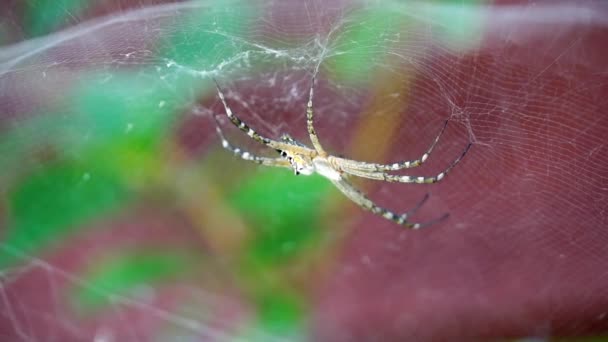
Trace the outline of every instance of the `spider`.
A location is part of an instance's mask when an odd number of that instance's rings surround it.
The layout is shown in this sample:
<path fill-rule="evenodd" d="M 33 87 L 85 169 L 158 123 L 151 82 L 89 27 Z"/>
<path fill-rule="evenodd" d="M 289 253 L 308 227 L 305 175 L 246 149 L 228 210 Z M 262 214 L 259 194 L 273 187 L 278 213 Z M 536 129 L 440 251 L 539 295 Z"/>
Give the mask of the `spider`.
<path fill-rule="evenodd" d="M 293 139 L 288 134 L 283 134 L 280 140 L 272 140 L 259 134 L 232 112 L 217 81 L 213 79 L 220 99 L 223 105 L 226 115 L 233 125 L 237 127 L 255 141 L 278 152 L 279 157 L 273 158 L 258 156 L 234 146 L 225 137 L 217 117 L 213 115 L 216 125 L 216 130 L 224 148 L 243 159 L 263 165 L 289 168 L 293 169 L 295 175 L 310 175 L 316 172 L 329 180 L 348 198 L 361 207 L 407 228 L 417 229 L 431 225 L 447 218 L 449 214 L 445 214 L 438 218 L 424 223 L 415 223 L 408 220 L 429 198 L 428 192 L 409 212 L 398 214 L 377 205 L 348 181 L 348 176 L 355 176 L 370 179 L 391 182 L 429 184 L 441 181 L 465 156 L 473 143 L 469 143 L 459 157 L 454 160 L 445 170 L 432 177 L 397 175 L 386 172 L 417 167 L 427 160 L 448 124 L 449 119 L 445 121 L 442 128 L 428 149 L 419 159 L 402 161 L 389 164 L 380 164 L 353 160 L 335 156 L 328 154 L 322 146 L 316 133 L 313 122 L 313 90 L 316 79 L 313 75 L 309 93 L 306 113 L 307 121 L 307 130 L 314 149 L 307 146 Z"/>

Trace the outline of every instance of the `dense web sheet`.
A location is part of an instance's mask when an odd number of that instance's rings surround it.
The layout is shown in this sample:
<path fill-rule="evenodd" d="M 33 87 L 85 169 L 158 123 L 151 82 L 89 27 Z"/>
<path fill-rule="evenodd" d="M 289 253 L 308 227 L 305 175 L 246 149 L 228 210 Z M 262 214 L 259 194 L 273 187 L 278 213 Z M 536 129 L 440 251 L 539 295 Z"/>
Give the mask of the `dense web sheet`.
<path fill-rule="evenodd" d="M 198 1 L 166 4 L 117 6 L 112 13 L 97 18 L 95 9 L 78 13 L 51 33 L 0 47 L 0 254 L 0 338 L 28 341 L 92 340 L 103 341 L 188 339 L 197 340 L 464 340 L 474 338 L 569 336 L 603 334 L 608 327 L 608 212 L 608 7 L 593 1 L 502 4 L 289 1 L 229 2 Z M 351 206 L 321 181 L 267 172 L 224 155 L 209 115 L 223 112 L 210 78 L 219 80 L 234 111 L 263 135 L 275 138 L 286 132 L 306 144 L 305 102 L 313 73 L 317 77 L 315 108 L 319 139 L 331 153 L 365 161 L 392 162 L 419 157 L 449 117 L 451 124 L 426 165 L 406 174 L 431 175 L 444 168 L 471 140 L 474 144 L 466 159 L 440 184 L 428 186 L 366 182 L 361 185 L 379 204 L 397 210 L 408 210 L 429 191 L 432 197 L 416 216 L 424 220 L 449 212 L 448 222 L 414 233 Z M 221 122 L 232 141 L 261 155 L 272 155 L 241 135 L 226 119 Z M 263 227 L 294 225 L 295 230 L 265 235 Z M 16 22 L 16 12 L 8 11 L 7 22 Z M 291 204 L 290 210 L 276 205 L 276 201 Z"/>

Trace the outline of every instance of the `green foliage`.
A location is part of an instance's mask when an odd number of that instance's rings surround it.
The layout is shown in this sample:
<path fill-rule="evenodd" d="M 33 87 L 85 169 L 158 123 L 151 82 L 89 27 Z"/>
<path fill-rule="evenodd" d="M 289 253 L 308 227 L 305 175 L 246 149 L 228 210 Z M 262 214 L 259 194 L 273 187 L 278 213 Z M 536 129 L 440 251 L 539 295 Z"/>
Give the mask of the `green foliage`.
<path fill-rule="evenodd" d="M 306 311 L 304 305 L 304 299 L 291 294 L 274 291 L 259 300 L 259 321 L 261 326 L 259 329 L 266 332 L 284 337 L 302 337 L 305 327 L 302 326 L 306 316 Z"/>
<path fill-rule="evenodd" d="M 289 170 L 281 169 L 261 169 L 254 176 L 245 181 L 232 193 L 228 195 L 228 200 L 252 225 L 255 230 L 255 239 L 248 257 L 249 263 L 263 268 L 270 265 L 284 263 L 306 247 L 318 237 L 319 216 L 321 203 L 329 188 L 328 182 L 320 176 L 295 176 Z"/>
<path fill-rule="evenodd" d="M 0 151 L 6 152 L 0 160 L 2 166 L 12 165 L 12 171 L 23 169 L 20 174 L 9 175 L 13 182 L 8 193 L 9 227 L 3 238 L 3 243 L 27 254 L 37 252 L 52 242 L 66 237 L 88 221 L 118 208 L 128 200 L 131 185 L 139 179 L 146 179 L 159 169 L 158 147 L 173 118 L 167 113 L 169 109 L 158 106 L 158 96 L 163 96 L 153 84 L 123 75 L 101 85 L 92 80 L 74 90 L 72 103 L 63 103 L 68 109 L 67 114 L 51 113 L 35 117 L 11 130 L 0 139 Z M 22 157 L 34 154 L 39 150 L 50 151 L 51 158 L 45 161 Z M 0 255 L 0 265 L 11 261 L 12 256 Z"/>
<path fill-rule="evenodd" d="M 82 85 L 74 88 L 70 98 L 72 111 L 66 120 L 74 139 L 89 144 L 110 144 L 116 139 L 128 140 L 134 136 L 140 137 L 147 136 L 154 140 L 160 138 L 161 134 L 165 132 L 174 118 L 171 114 L 175 108 L 164 101 L 168 97 L 161 81 L 152 81 L 127 72 L 117 72 L 110 80 L 101 82 L 99 78 L 103 76 L 94 73 L 86 77 Z"/>
<path fill-rule="evenodd" d="M 71 163 L 59 163 L 45 166 L 30 175 L 14 188 L 9 194 L 9 228 L 2 243 L 25 254 L 34 252 L 53 242 L 57 242 L 63 237 L 76 230 L 83 222 L 102 213 L 115 209 L 127 200 L 128 192 L 120 179 L 116 175 L 100 169 L 90 170 L 82 165 Z M 14 261 L 12 255 L 0 253 L 0 268 L 5 267 L 7 263 Z"/>
<path fill-rule="evenodd" d="M 87 5 L 90 5 L 90 1 L 84 0 L 27 0 L 25 10 L 25 29 L 30 36 L 37 36 L 46 34 L 58 29 L 62 26 L 67 26 L 68 23 L 74 24 L 74 22 L 81 12 L 85 9 Z"/>
<path fill-rule="evenodd" d="M 325 63 L 342 79 L 352 82 L 370 77 L 375 70 L 371 68 L 380 66 L 387 67 L 392 63 L 412 63 L 408 59 L 416 59 L 421 55 L 420 48 L 431 47 L 427 41 L 419 41 L 421 32 L 432 34 L 430 43 L 443 45 L 454 51 L 464 51 L 480 43 L 482 30 L 483 14 L 477 4 L 483 0 L 445 0 L 432 2 L 387 2 L 383 5 L 353 13 L 348 22 L 356 23 L 339 34 L 337 41 L 333 43 L 346 53 L 334 56 Z"/>
<path fill-rule="evenodd" d="M 252 20 L 256 18 L 255 8 L 247 1 L 235 1 L 228 6 L 225 1 L 219 1 L 202 2 L 200 8 L 193 8 L 189 14 L 182 19 L 179 26 L 174 27 L 175 31 L 161 44 L 160 55 L 177 64 L 190 67 L 194 70 L 212 68 L 222 61 L 229 60 L 237 54 L 250 49 L 248 44 L 245 49 L 239 45 L 239 37 L 244 38 Z"/>
<path fill-rule="evenodd" d="M 70 301 L 76 309 L 82 312 L 93 312 L 112 304 L 113 296 L 125 296 L 134 295 L 136 290 L 142 286 L 146 286 L 169 280 L 187 273 L 194 264 L 195 258 L 176 251 L 153 252 L 132 252 L 106 258 L 89 268 L 85 274 L 81 275 L 84 285 L 79 285 L 70 292 Z"/>
<path fill-rule="evenodd" d="M 367 10 L 364 12 L 354 12 L 354 16 L 349 19 L 357 24 L 344 31 L 339 37 L 338 45 L 349 53 L 333 57 L 327 62 L 331 64 L 332 70 L 335 70 L 340 78 L 346 79 L 352 81 L 365 77 L 373 71 L 371 68 L 378 63 L 382 63 L 386 56 L 386 51 L 391 47 L 390 44 L 399 38 L 404 26 L 408 23 L 407 17 L 400 14 L 388 6 L 384 7 L 378 7 L 373 10 Z M 379 40 L 378 37 L 385 38 Z"/>

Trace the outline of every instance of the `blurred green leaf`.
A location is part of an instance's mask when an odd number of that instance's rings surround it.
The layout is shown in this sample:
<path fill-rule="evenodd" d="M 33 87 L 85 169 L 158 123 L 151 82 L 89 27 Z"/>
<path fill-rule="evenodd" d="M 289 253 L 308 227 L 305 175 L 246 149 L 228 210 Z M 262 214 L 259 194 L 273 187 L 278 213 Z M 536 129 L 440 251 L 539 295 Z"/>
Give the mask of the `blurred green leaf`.
<path fill-rule="evenodd" d="M 254 176 L 239 184 L 238 188 L 228 196 L 228 201 L 251 222 L 256 230 L 255 239 L 249 260 L 253 263 L 259 262 L 261 267 L 265 265 L 284 262 L 307 246 L 319 236 L 319 216 L 322 200 L 326 195 L 330 185 L 324 178 L 317 176 L 296 176 L 288 170 L 278 169 L 260 169 Z"/>
<path fill-rule="evenodd" d="M 27 0 L 25 10 L 25 29 L 30 36 L 37 36 L 49 33 L 69 23 L 70 19 L 74 25 L 80 13 L 93 2 L 86 0 Z"/>
<path fill-rule="evenodd" d="M 173 278 L 186 273 L 194 263 L 194 258 L 177 251 L 149 252 L 138 251 L 116 256 L 110 255 L 89 268 L 86 274 L 81 275 L 83 281 L 86 285 L 75 288 L 70 294 L 70 301 L 76 309 L 82 312 L 91 312 L 113 304 L 114 296 L 121 296 L 136 295 L 135 291 L 142 286 L 150 286 Z"/>
<path fill-rule="evenodd" d="M 422 6 L 418 11 L 420 16 L 429 24 L 433 25 L 434 37 L 441 43 L 453 51 L 462 53 L 472 48 L 476 48 L 480 44 L 484 30 L 483 26 L 484 22 L 484 7 L 478 5 L 487 1 L 482 0 L 445 0 L 434 6 Z"/>
<path fill-rule="evenodd" d="M 173 103 L 160 82 L 151 82 L 128 73 L 118 73 L 111 79 L 102 83 L 97 79 L 102 76 L 94 73 L 82 78 L 82 83 L 64 97 L 64 102 L 57 104 L 55 108 L 47 108 L 46 112 L 12 123 L 0 136 L 0 166 L 12 172 L 25 168 L 38 167 L 39 160 L 30 157 L 41 150 L 50 151 L 60 159 L 104 159 L 110 161 L 103 153 L 111 149 L 123 151 L 135 149 L 142 153 L 156 149 L 165 137 L 166 133 L 171 131 L 173 121 L 177 119 Z M 11 174 L 2 174 L 0 180 L 5 177 L 11 178 Z"/>
<path fill-rule="evenodd" d="M 69 114 L 62 115 L 55 113 L 34 117 L 27 121 L 16 125 L 0 139 L 0 149 L 7 152 L 1 159 L 2 165 L 13 165 L 13 170 L 20 170 L 21 174 L 11 176 L 20 182 L 8 187 L 13 189 L 9 195 L 10 226 L 3 243 L 28 253 L 35 252 L 52 241 L 57 241 L 76 229 L 84 222 L 118 207 L 126 201 L 128 184 L 137 179 L 145 180 L 150 173 L 158 172 L 158 147 L 165 132 L 169 130 L 168 122 L 174 119 L 167 107 L 158 105 L 163 93 L 152 83 L 122 74 L 101 85 L 93 81 L 87 82 L 68 98 L 76 99 L 69 107 Z M 24 158 L 40 149 L 50 151 L 56 157 L 47 161 Z"/>
<path fill-rule="evenodd" d="M 483 17 L 480 7 L 476 5 L 484 0 L 446 0 L 431 2 L 387 2 L 382 6 L 353 12 L 348 21 L 358 23 L 341 33 L 335 43 L 345 53 L 334 56 L 325 63 L 342 79 L 354 82 L 360 79 L 367 79 L 374 70 L 372 68 L 380 66 L 386 67 L 390 64 L 406 62 L 408 58 L 417 59 L 422 53 L 419 48 L 429 47 L 428 43 L 444 45 L 455 51 L 463 51 L 479 44 L 482 32 Z M 420 31 L 430 34 L 430 42 L 425 38 L 420 36 Z"/>
<path fill-rule="evenodd" d="M 59 163 L 44 166 L 35 172 L 29 175 L 9 193 L 9 228 L 2 243 L 26 254 L 35 253 L 50 243 L 55 242 L 78 229 L 81 224 L 87 220 L 118 207 L 128 199 L 128 193 L 122 182 L 115 175 L 100 168 L 89 168 L 82 165 L 70 163 Z M 0 268 L 13 261 L 13 256 L 0 252 Z"/>
<path fill-rule="evenodd" d="M 117 71 L 110 80 L 100 80 L 101 75 L 93 73 L 86 78 L 79 87 L 75 87 L 69 97 L 72 101 L 68 105 L 73 112 L 66 120 L 75 139 L 86 142 L 90 145 L 111 143 L 115 139 L 123 139 L 127 140 L 134 136 L 139 138 L 145 135 L 154 139 L 160 138 L 161 134 L 169 130 L 170 124 L 177 118 L 173 114 L 175 110 L 175 100 L 172 93 L 167 93 L 164 83 L 157 79 L 151 80 L 138 74 Z"/>
<path fill-rule="evenodd" d="M 304 332 L 304 321 L 306 317 L 306 311 L 304 305 L 304 299 L 287 293 L 283 293 L 276 291 L 272 291 L 265 296 L 259 299 L 259 319 L 261 326 L 261 330 L 276 335 L 284 337 L 292 337 L 289 339 L 300 337 L 300 340 L 304 340 L 302 335 Z"/>
<path fill-rule="evenodd" d="M 373 71 L 371 68 L 376 65 L 385 63 L 386 53 L 393 43 L 400 38 L 405 25 L 409 23 L 408 17 L 394 10 L 393 6 L 378 7 L 360 12 L 353 12 L 354 14 L 349 20 L 358 23 L 342 33 L 336 43 L 344 50 L 348 52 L 334 57 L 327 62 L 331 64 L 331 69 L 336 71 L 340 78 L 352 81 L 363 78 Z"/>
<path fill-rule="evenodd" d="M 252 49 L 251 44 L 247 44 L 245 38 L 250 29 L 252 20 L 257 19 L 256 8 L 248 1 L 233 1 L 228 7 L 225 1 L 216 0 L 202 3 L 201 7 L 194 8 L 190 11 L 189 15 L 182 19 L 179 26 L 173 27 L 177 30 L 162 44 L 160 55 L 177 64 L 190 67 L 194 70 L 212 70 L 216 68 L 218 63 L 222 61 L 230 60 L 236 55 Z"/>

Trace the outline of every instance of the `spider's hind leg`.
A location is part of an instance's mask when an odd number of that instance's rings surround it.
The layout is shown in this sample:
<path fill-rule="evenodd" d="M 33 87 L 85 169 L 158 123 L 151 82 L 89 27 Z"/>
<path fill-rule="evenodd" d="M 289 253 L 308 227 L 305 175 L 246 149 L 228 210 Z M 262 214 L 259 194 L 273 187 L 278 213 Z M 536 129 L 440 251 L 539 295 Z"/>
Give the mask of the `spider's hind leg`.
<path fill-rule="evenodd" d="M 421 165 L 428 159 L 444 132 L 449 122 L 449 119 L 444 122 L 444 123 L 440 131 L 437 135 L 434 140 L 421 157 L 415 160 L 409 160 L 398 162 L 391 164 L 376 164 L 376 171 L 394 171 L 404 169 L 417 167 Z"/>
<path fill-rule="evenodd" d="M 391 174 L 381 171 L 380 172 L 364 170 L 360 168 L 354 168 L 346 165 L 341 161 L 337 159 L 337 164 L 341 167 L 344 172 L 352 175 L 368 179 L 379 180 L 390 182 L 408 183 L 429 184 L 436 183 L 445 178 L 448 174 L 464 157 L 472 146 L 472 143 L 469 143 L 458 157 L 446 168 L 435 176 L 430 177 L 405 175 L 397 175 Z"/>
<path fill-rule="evenodd" d="M 393 221 L 400 225 L 404 226 L 411 229 L 419 229 L 441 222 L 449 217 L 449 213 L 446 213 L 439 217 L 430 221 L 419 223 L 412 222 L 408 221 L 408 218 L 416 213 L 424 204 L 429 199 L 430 195 L 427 193 L 414 207 L 407 212 L 400 215 L 398 215 L 386 209 L 380 207 L 372 208 L 373 213 L 380 214 L 384 217 Z M 381 211 L 376 213 L 377 210 Z"/>
<path fill-rule="evenodd" d="M 404 215 L 410 216 L 416 213 L 427 201 L 430 197 L 430 193 L 426 193 L 422 199 L 411 209 L 405 214 Z"/>
<path fill-rule="evenodd" d="M 423 164 L 430 156 L 445 130 L 449 122 L 449 118 L 443 124 L 442 128 L 426 151 L 418 159 L 412 160 L 406 160 L 388 164 L 373 163 L 369 162 L 357 161 L 345 158 L 343 155 L 333 159 L 341 166 L 346 169 L 351 170 L 354 172 L 376 172 L 395 171 L 403 169 L 415 168 Z"/>
<path fill-rule="evenodd" d="M 377 205 L 361 192 L 344 179 L 342 178 L 336 180 L 332 180 L 332 183 L 346 196 L 355 203 L 361 207 L 398 224 L 411 229 L 420 229 L 447 219 L 448 215 L 447 213 L 437 219 L 431 221 L 420 223 L 416 223 L 408 221 L 409 216 L 413 215 L 428 199 L 429 197 L 428 193 L 416 206 L 406 213 L 398 214 Z"/>

